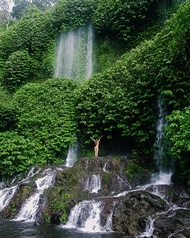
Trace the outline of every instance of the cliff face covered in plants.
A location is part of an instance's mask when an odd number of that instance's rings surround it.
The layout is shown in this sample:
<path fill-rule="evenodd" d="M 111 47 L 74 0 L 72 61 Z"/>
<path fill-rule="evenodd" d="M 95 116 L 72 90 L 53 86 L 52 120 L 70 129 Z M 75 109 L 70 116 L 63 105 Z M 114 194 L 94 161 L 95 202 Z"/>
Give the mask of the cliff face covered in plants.
<path fill-rule="evenodd" d="M 141 166 L 153 165 L 154 144 L 156 133 L 156 121 L 158 116 L 157 101 L 161 97 L 167 107 L 168 123 L 166 130 L 167 139 L 170 143 L 170 149 L 165 158 L 171 157 L 175 162 L 175 167 L 179 177 L 185 183 L 190 182 L 189 161 L 189 138 L 188 133 L 190 126 L 188 114 L 190 102 L 189 87 L 189 58 L 190 4 L 188 0 L 178 5 L 169 1 L 164 11 L 168 11 L 167 18 L 163 11 L 161 0 L 144 1 L 124 1 L 65 0 L 57 2 L 54 7 L 43 12 L 34 6 L 30 7 L 27 13 L 23 18 L 12 23 L 7 31 L 1 32 L 0 39 L 0 73 L 1 77 L 0 102 L 0 164 L 1 174 L 11 175 L 26 170 L 34 164 L 60 163 L 66 156 L 69 145 L 78 140 L 81 150 L 81 155 L 86 155 L 91 136 L 96 137 L 103 135 L 102 145 L 104 149 L 102 155 L 107 155 L 117 141 L 124 143 L 125 151 L 129 152 Z M 88 80 L 53 79 L 56 41 L 59 33 L 88 24 L 91 20 L 95 33 L 96 73 Z"/>

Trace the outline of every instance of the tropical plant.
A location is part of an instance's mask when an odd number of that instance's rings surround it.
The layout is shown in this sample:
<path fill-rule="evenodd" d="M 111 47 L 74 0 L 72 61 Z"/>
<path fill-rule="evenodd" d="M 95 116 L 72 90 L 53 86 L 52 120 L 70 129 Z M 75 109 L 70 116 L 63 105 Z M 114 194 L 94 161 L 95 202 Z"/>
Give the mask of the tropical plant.
<path fill-rule="evenodd" d="M 190 138 L 189 134 L 190 128 L 190 107 L 188 107 L 183 110 L 179 111 L 180 110 L 173 111 L 168 117 L 168 125 L 166 128 L 166 135 L 170 142 L 170 153 L 175 163 L 176 167 L 176 177 L 177 177 L 175 182 L 180 183 L 187 183 L 189 186 L 190 184 Z"/>
<path fill-rule="evenodd" d="M 7 61 L 6 62 L 5 66 L 2 80 L 2 84 L 5 88 L 11 92 L 13 92 L 17 90 L 20 86 L 26 83 L 28 79 L 32 77 L 31 73 L 32 65 L 32 60 L 29 55 L 27 51 L 22 51 L 17 51 L 11 54 Z"/>

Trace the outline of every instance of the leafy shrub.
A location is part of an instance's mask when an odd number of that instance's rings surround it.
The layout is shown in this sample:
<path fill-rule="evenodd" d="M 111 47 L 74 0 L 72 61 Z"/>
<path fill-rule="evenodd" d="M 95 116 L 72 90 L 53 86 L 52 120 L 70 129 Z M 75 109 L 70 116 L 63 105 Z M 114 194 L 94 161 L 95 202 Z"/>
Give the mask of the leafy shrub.
<path fill-rule="evenodd" d="M 105 1 L 98 1 L 97 7 L 93 16 L 93 22 L 96 29 L 100 32 L 113 32 L 117 34 L 121 39 L 125 40 L 129 39 L 136 28 L 142 27 L 143 23 L 155 15 L 157 6 L 157 0 L 144 0 L 140 2 L 138 1 L 134 1 L 126 0 L 128 1 L 119 0 L 115 1 L 111 0 L 107 0 Z"/>
<path fill-rule="evenodd" d="M 7 174 L 12 176 L 16 173 L 22 172 L 28 170 L 29 167 L 35 163 L 35 144 L 27 140 L 16 132 L 11 132 L 7 131 L 7 132 L 0 133 L 0 170 L 1 175 Z"/>
<path fill-rule="evenodd" d="M 166 128 L 166 135 L 170 142 L 170 153 L 175 162 L 177 170 L 176 172 L 178 180 L 178 182 L 184 182 L 190 185 L 190 158 L 189 160 L 190 154 L 190 138 L 189 134 L 190 130 L 190 107 L 188 107 L 183 110 L 179 111 L 179 110 L 174 111 L 168 116 L 168 120 L 169 124 Z"/>
<path fill-rule="evenodd" d="M 17 90 L 21 85 L 25 84 L 30 77 L 31 71 L 31 67 L 32 61 L 27 51 L 17 51 L 13 53 L 12 53 L 6 62 L 3 75 L 2 84 L 3 86 L 11 92 L 13 92 Z"/>

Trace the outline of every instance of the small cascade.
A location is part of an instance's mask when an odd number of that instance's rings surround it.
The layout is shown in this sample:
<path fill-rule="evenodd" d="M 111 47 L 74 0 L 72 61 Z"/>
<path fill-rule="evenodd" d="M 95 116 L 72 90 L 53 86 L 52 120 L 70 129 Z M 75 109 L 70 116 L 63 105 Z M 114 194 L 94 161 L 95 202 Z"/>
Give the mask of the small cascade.
<path fill-rule="evenodd" d="M 53 183 L 55 175 L 54 172 L 52 172 L 48 170 L 49 171 L 44 171 L 44 174 L 47 173 L 47 175 L 43 177 L 36 180 L 37 189 L 35 193 L 24 202 L 26 203 L 23 204 L 19 213 L 15 218 L 14 220 L 19 221 L 35 221 L 36 217 L 39 207 L 40 197 L 43 193 L 45 189 L 49 188 Z"/>
<path fill-rule="evenodd" d="M 87 24 L 89 25 L 78 28 L 74 30 L 69 30 L 65 33 L 61 34 L 57 44 L 56 61 L 55 69 L 55 73 L 54 73 L 56 78 L 82 79 L 89 79 L 93 72 L 93 61 L 92 57 L 93 49 L 93 29 L 91 24 Z"/>
<path fill-rule="evenodd" d="M 10 202 L 18 188 L 18 185 L 14 185 L 16 186 L 12 186 L 8 188 L 1 189 L 0 192 L 0 211 L 2 211 Z M 30 179 L 41 170 L 39 169 L 35 171 L 35 167 L 32 167 L 29 171 L 25 178 L 19 182 L 21 183 L 20 184 L 24 183 L 25 182 L 30 180 L 28 179 Z M 13 182 L 12 180 L 11 184 L 14 184 L 17 178 L 18 177 L 14 177 Z"/>
<path fill-rule="evenodd" d="M 70 216 L 69 214 L 68 222 L 62 227 L 69 228 L 75 228 L 80 230 L 84 232 L 98 232 L 111 231 L 112 216 L 112 212 L 108 217 L 105 226 L 101 226 L 101 213 L 103 209 L 103 207 L 102 202 L 97 202 L 93 200 L 89 201 L 83 201 L 75 205 L 71 211 Z"/>
<path fill-rule="evenodd" d="M 94 175 L 94 174 L 90 176 L 87 179 L 84 190 L 90 191 L 88 192 L 90 193 L 98 193 L 98 192 L 101 188 L 101 178 L 99 174 L 98 175 Z"/>
<path fill-rule="evenodd" d="M 153 237 L 154 227 L 154 219 L 151 218 L 151 217 L 148 217 L 147 221 L 146 219 L 146 225 L 145 232 L 144 232 L 139 236 L 136 237 L 138 238 L 142 238 Z"/>
<path fill-rule="evenodd" d="M 75 144 L 71 146 L 70 144 L 66 160 L 66 167 L 72 167 L 77 160 L 77 158 L 78 146 L 76 142 Z"/>
<path fill-rule="evenodd" d="M 129 188 L 130 189 L 131 189 L 131 185 L 123 179 L 118 175 L 116 175 L 117 179 L 119 183 L 119 187 L 123 188 L 123 185 Z"/>
<path fill-rule="evenodd" d="M 104 172 L 108 172 L 107 167 L 107 163 L 108 165 L 109 160 L 104 164 L 103 169 Z"/>
<path fill-rule="evenodd" d="M 9 204 L 15 193 L 17 189 L 18 185 L 14 186 L 13 186 L 9 188 L 7 188 L 0 190 L 0 211 L 1 211 Z"/>

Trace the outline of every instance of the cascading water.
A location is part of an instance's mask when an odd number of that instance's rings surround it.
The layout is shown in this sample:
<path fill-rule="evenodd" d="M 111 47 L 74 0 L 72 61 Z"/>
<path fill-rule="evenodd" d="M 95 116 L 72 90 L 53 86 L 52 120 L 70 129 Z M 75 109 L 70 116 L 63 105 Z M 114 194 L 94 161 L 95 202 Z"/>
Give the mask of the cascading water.
<path fill-rule="evenodd" d="M 78 28 L 74 30 L 69 30 L 65 33 L 61 33 L 57 46 L 56 61 L 55 68 L 55 77 L 58 78 L 81 79 L 86 79 L 90 78 L 93 72 L 93 35 L 93 29 L 91 23 L 87 24 L 89 25 Z"/>
<path fill-rule="evenodd" d="M 105 226 L 101 226 L 101 213 L 103 209 L 103 207 L 102 202 L 94 201 L 95 200 L 92 200 L 88 201 L 83 201 L 74 206 L 69 216 L 68 221 L 66 224 L 61 227 L 68 228 L 76 228 L 84 232 L 96 232 L 111 231 L 111 224 L 112 212 L 108 217 Z"/>
<path fill-rule="evenodd" d="M 157 124 L 157 132 L 155 144 L 155 149 L 154 158 L 156 162 L 159 173 L 157 174 L 153 174 L 152 179 L 152 183 L 157 184 L 170 184 L 171 182 L 171 174 L 172 176 L 171 167 L 171 163 L 168 163 L 168 161 L 166 161 L 165 154 L 165 144 L 166 142 L 164 140 L 164 127 L 165 127 L 167 122 L 166 121 L 165 119 L 166 115 L 166 111 L 164 103 L 161 97 L 159 97 L 158 102 L 158 106 L 159 114 Z"/>
<path fill-rule="evenodd" d="M 92 174 L 94 175 L 89 176 L 87 179 L 84 190 L 90 191 L 88 192 L 90 193 L 98 193 L 98 192 L 101 188 L 101 178 L 99 174 L 98 175 Z"/>
<path fill-rule="evenodd" d="M 0 190 L 0 211 L 2 211 L 9 203 L 13 197 L 16 191 L 18 186 L 16 185 L 17 186 L 13 186 L 9 188 L 7 188 Z"/>
<path fill-rule="evenodd" d="M 44 190 L 50 187 L 53 183 L 55 175 L 55 173 L 50 170 L 51 171 L 47 170 L 49 171 L 44 171 L 44 174 L 47 173 L 47 175 L 43 177 L 38 179 L 35 183 L 36 183 L 37 189 L 35 193 L 24 202 L 26 203 L 23 204 L 19 213 L 15 218 L 14 220 L 17 221 L 35 221 L 36 217 L 39 207 L 40 196 L 43 194 Z"/>
<path fill-rule="evenodd" d="M 70 145 L 69 148 L 66 160 L 66 167 L 72 167 L 77 160 L 77 157 L 78 145 L 76 142 L 74 145 Z"/>
<path fill-rule="evenodd" d="M 142 238 L 153 237 L 154 225 L 154 219 L 153 219 L 150 217 L 149 217 L 146 222 L 146 225 L 145 232 L 139 236 L 136 237 L 138 238 Z"/>
<path fill-rule="evenodd" d="M 16 186 L 12 186 L 8 188 L 1 189 L 0 192 L 0 211 L 1 211 L 9 204 L 15 193 L 17 191 L 18 185 L 14 185 Z M 21 184 L 28 181 L 36 174 L 41 170 L 39 169 L 35 171 L 35 167 L 32 167 L 31 169 L 23 180 L 21 180 L 20 184 Z M 15 182 L 16 178 L 16 176 L 11 183 L 12 185 Z"/>
<path fill-rule="evenodd" d="M 86 61 L 87 62 L 86 65 L 86 77 L 84 78 L 88 79 L 92 76 L 93 72 L 93 31 L 92 24 L 89 24 L 88 29 L 87 45 Z"/>

